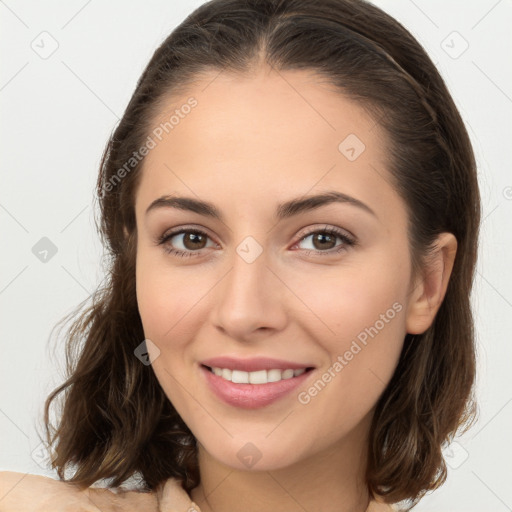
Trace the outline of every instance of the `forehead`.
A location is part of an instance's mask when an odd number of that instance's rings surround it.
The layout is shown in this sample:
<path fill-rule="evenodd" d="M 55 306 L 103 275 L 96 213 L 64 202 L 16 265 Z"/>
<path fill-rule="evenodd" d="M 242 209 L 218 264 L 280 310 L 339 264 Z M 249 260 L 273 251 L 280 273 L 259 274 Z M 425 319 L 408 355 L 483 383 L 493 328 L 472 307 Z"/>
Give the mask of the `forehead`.
<path fill-rule="evenodd" d="M 268 202 L 273 196 L 283 198 L 284 191 L 293 197 L 324 188 L 337 189 L 378 206 L 386 200 L 386 193 L 398 199 L 390 183 L 390 176 L 385 167 L 387 145 L 385 134 L 374 118 L 359 104 L 343 95 L 324 79 L 308 71 L 276 71 L 263 69 L 248 76 L 217 71 L 206 74 L 191 84 L 186 93 L 168 97 L 152 123 L 162 138 L 145 158 L 137 201 L 147 204 L 158 195 L 180 191 L 206 198 L 224 194 L 227 201 L 243 191 L 257 200 Z"/>
<path fill-rule="evenodd" d="M 372 116 L 358 103 L 343 95 L 322 77 L 310 71 L 275 71 L 265 68 L 247 75 L 224 72 L 209 72 L 189 85 L 187 93 L 180 93 L 179 97 L 171 96 L 162 102 L 160 111 L 153 122 L 154 126 L 162 125 L 193 96 L 197 104 L 188 114 L 182 115 L 169 131 L 173 133 L 175 142 L 182 139 L 199 144 L 211 155 L 216 155 L 216 148 L 237 147 L 255 156 L 262 150 L 277 149 L 295 154 L 298 146 L 302 147 L 301 154 L 308 154 L 312 151 L 323 151 L 338 150 L 336 141 L 345 135 L 353 134 L 365 139 L 374 151 L 379 149 L 376 141 L 384 135 Z M 159 154 L 157 150 L 149 156 L 149 160 Z M 175 159 L 180 151 L 175 148 Z M 168 139 L 169 132 L 162 135 Z"/>

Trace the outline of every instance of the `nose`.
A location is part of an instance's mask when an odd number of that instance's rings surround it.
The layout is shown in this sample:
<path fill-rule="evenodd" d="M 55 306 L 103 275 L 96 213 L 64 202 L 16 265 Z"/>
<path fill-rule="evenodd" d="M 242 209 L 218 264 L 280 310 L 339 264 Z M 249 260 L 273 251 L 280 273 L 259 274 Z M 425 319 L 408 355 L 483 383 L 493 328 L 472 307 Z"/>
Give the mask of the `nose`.
<path fill-rule="evenodd" d="M 242 243 L 237 252 L 233 251 L 230 268 L 221 281 L 217 285 L 213 303 L 212 320 L 216 328 L 228 337 L 241 341 L 250 341 L 259 337 L 263 334 L 267 338 L 272 332 L 282 330 L 286 323 L 286 304 L 287 299 L 286 294 L 291 294 L 276 271 L 272 269 L 272 265 L 268 256 L 268 251 L 263 250 L 253 261 L 254 253 L 255 247 L 249 245 L 249 251 L 244 253 Z"/>

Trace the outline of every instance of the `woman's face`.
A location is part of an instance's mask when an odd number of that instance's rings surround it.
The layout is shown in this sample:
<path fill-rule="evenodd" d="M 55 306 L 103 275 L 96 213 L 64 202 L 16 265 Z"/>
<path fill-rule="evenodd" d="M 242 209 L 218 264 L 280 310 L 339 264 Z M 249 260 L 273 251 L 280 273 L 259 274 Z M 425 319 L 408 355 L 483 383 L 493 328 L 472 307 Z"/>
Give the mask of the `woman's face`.
<path fill-rule="evenodd" d="M 413 291 L 405 205 L 392 185 L 385 164 L 387 147 L 380 127 L 359 106 L 316 80 L 313 74 L 302 71 L 279 73 L 263 71 L 248 78 L 216 72 L 195 83 L 187 95 L 173 98 L 154 124 L 156 129 L 175 115 L 170 125 L 151 134 L 156 146 L 148 152 L 136 199 L 138 241 L 136 273 L 138 305 L 155 372 L 164 391 L 207 453 L 229 467 L 267 469 L 284 467 L 343 442 L 352 430 L 367 425 L 375 404 L 395 371 L 405 334 L 414 326 L 409 307 Z M 177 198 L 191 198 L 176 208 L 171 205 Z M 307 198 L 338 194 L 337 200 Z M 212 372 L 202 365 L 224 369 Z"/>

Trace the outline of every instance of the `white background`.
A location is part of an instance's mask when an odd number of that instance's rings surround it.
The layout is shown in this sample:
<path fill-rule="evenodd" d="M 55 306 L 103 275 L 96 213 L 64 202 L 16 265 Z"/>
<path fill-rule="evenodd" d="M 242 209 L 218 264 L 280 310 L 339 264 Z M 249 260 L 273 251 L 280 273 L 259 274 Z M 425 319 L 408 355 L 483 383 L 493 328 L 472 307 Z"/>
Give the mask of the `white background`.
<path fill-rule="evenodd" d="M 1 323 L 0 390 L 0 469 L 57 476 L 37 464 L 43 400 L 62 381 L 64 357 L 61 342 L 49 344 L 50 332 L 55 323 L 91 294 L 102 275 L 101 248 L 94 226 L 92 197 L 102 150 L 130 98 L 138 78 L 156 47 L 202 0 L 109 1 L 27 2 L 8 0 L 0 1 L 1 73 L 0 79 L 2 182 L 0 191 L 1 259 L 0 290 Z M 437 0 L 380 0 L 373 2 L 403 23 L 427 50 L 443 76 L 468 127 L 478 162 L 484 218 L 474 300 L 478 337 L 480 418 L 478 424 L 455 444 L 447 459 L 452 467 L 446 485 L 424 499 L 416 509 L 420 512 L 512 511 L 512 443 L 510 435 L 512 423 L 512 345 L 509 334 L 512 326 L 512 275 L 510 267 L 512 196 L 511 150 L 512 70 L 510 65 L 512 0 L 447 1 Z M 50 238 L 58 252 L 44 264 L 31 251 L 42 237 Z M 47 31 L 58 44 L 57 50 L 44 60 L 32 48 L 45 38 L 45 48 L 52 48 Z"/>

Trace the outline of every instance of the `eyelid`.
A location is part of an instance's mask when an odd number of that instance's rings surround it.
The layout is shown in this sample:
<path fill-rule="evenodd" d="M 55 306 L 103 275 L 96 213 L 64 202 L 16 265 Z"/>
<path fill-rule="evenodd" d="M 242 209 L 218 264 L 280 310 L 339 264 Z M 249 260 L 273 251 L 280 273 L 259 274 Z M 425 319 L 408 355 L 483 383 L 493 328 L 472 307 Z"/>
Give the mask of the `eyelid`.
<path fill-rule="evenodd" d="M 343 228 L 338 227 L 333 225 L 325 224 L 320 227 L 315 227 L 307 228 L 307 231 L 305 233 L 300 235 L 298 241 L 302 241 L 306 237 L 310 236 L 312 234 L 319 232 L 331 232 L 337 235 L 337 236 L 341 236 L 345 237 L 351 241 L 351 242 L 356 243 L 358 239 L 351 232 Z"/>
<path fill-rule="evenodd" d="M 340 228 L 333 225 L 325 224 L 306 228 L 305 229 L 307 230 L 297 236 L 297 241 L 301 241 L 303 238 L 319 231 L 330 231 L 330 230 L 344 234 L 349 238 L 357 242 L 357 237 L 345 228 Z M 216 237 L 211 236 L 208 229 L 202 226 L 195 225 L 191 225 L 186 225 L 168 229 L 161 235 L 156 235 L 155 242 L 172 235 L 180 234 L 184 231 L 196 231 L 206 235 L 213 240 Z"/>
<path fill-rule="evenodd" d="M 214 240 L 215 237 L 211 236 L 209 230 L 208 230 L 202 226 L 190 225 L 180 226 L 175 228 L 171 228 L 164 231 L 162 235 L 157 235 L 154 240 L 157 244 L 164 240 L 176 235 L 181 234 L 184 232 L 195 232 L 203 234 L 207 236 L 211 239 Z"/>
<path fill-rule="evenodd" d="M 331 225 L 325 224 L 321 226 L 308 227 L 306 231 L 299 235 L 296 241 L 292 245 L 293 248 L 310 236 L 317 233 L 327 233 L 339 238 L 344 242 L 339 245 L 352 247 L 358 244 L 358 239 L 352 233 L 345 229 Z M 191 232 L 204 235 L 218 245 L 218 244 L 206 228 L 193 225 L 187 225 L 167 230 L 161 235 L 156 237 L 155 242 L 156 245 L 164 245 L 170 239 L 178 235 Z M 176 252 L 179 253 L 186 253 L 190 255 L 200 255 L 204 249 L 193 251 L 184 251 L 180 249 L 165 250 L 170 253 Z M 313 249 L 313 251 L 319 254 L 332 255 L 334 251 L 334 247 L 328 250 L 322 251 Z"/>

